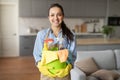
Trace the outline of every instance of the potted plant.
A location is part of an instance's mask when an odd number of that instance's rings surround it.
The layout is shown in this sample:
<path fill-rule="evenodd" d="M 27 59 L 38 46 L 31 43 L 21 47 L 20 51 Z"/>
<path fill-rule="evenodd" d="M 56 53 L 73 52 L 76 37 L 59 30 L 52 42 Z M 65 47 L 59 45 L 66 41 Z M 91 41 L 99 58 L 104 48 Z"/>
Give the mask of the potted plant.
<path fill-rule="evenodd" d="M 114 28 L 112 26 L 104 25 L 102 28 L 102 33 L 104 34 L 104 38 L 105 38 L 109 39 L 111 35 L 114 31 Z"/>

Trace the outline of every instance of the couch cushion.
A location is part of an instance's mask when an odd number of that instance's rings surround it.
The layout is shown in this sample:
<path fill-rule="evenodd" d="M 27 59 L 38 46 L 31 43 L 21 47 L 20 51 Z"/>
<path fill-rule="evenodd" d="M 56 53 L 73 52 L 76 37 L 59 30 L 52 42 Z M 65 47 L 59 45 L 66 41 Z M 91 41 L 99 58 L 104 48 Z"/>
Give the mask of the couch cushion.
<path fill-rule="evenodd" d="M 120 49 L 118 50 L 117 48 L 115 51 L 114 49 L 116 59 L 117 69 L 119 69 L 120 71 Z"/>
<path fill-rule="evenodd" d="M 76 66 L 88 75 L 89 75 L 94 72 L 98 70 L 98 68 L 96 64 L 92 58 L 90 57 L 91 58 L 87 58 L 76 62 Z"/>
<path fill-rule="evenodd" d="M 88 76 L 87 79 L 88 80 L 98 80 L 98 79 L 92 76 Z"/>
<path fill-rule="evenodd" d="M 120 76 L 119 78 L 116 80 L 120 80 Z"/>
<path fill-rule="evenodd" d="M 116 67 L 115 62 L 115 56 L 113 51 L 111 50 L 105 50 L 101 51 L 79 51 L 77 52 L 77 56 L 76 61 L 78 61 L 88 57 L 93 57 L 93 58 L 98 66 L 100 67 L 98 68 L 105 69 L 115 69 L 115 65 Z"/>
<path fill-rule="evenodd" d="M 118 70 L 111 70 L 119 74 L 120 75 L 120 69 Z M 120 80 L 120 77 L 119 78 L 116 80 Z"/>
<path fill-rule="evenodd" d="M 119 74 L 120 74 L 120 70 L 111 70 L 118 73 Z"/>
<path fill-rule="evenodd" d="M 115 80 L 119 78 L 120 76 L 119 74 L 113 71 L 101 69 L 102 70 L 99 70 L 91 74 L 91 76 L 93 76 L 101 80 Z"/>

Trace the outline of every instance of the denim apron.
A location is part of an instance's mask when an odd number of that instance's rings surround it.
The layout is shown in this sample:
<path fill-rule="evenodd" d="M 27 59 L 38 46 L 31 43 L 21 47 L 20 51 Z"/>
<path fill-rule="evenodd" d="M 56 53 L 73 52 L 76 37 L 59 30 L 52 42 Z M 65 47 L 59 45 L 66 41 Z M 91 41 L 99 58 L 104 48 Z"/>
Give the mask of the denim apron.
<path fill-rule="evenodd" d="M 44 75 L 44 73 L 45 71 L 40 70 L 41 68 L 38 67 L 39 69 L 41 73 L 41 79 L 39 80 L 70 80 L 70 74 L 69 73 L 72 67 L 71 64 L 67 64 L 66 62 L 62 62 L 62 63 L 58 60 L 56 60 L 50 63 L 45 65 L 46 69 L 47 67 L 51 67 L 53 68 L 49 69 L 49 72 L 52 74 L 56 75 L 57 74 L 56 71 L 61 69 L 61 70 L 65 71 L 64 70 L 68 71 L 67 75 L 66 75 L 63 77 L 59 77 L 57 76 L 53 77 L 46 75 Z M 45 40 L 49 38 L 48 37 L 50 32 L 50 30 L 49 30 L 46 35 L 45 38 Z M 43 52 L 42 54 L 44 54 Z M 42 60 L 41 59 L 41 61 L 42 61 Z M 38 64 L 39 64 L 39 63 L 38 62 Z M 41 64 L 40 63 L 40 65 L 41 65 Z M 43 72 L 43 73 L 42 74 L 42 72 Z M 64 73 L 63 72 L 63 74 L 64 74 Z"/>

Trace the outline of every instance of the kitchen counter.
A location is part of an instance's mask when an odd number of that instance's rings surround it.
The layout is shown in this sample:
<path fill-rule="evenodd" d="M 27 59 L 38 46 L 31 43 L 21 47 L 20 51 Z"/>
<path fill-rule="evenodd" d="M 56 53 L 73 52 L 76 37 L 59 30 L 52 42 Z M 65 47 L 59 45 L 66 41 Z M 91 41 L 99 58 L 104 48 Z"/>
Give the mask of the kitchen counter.
<path fill-rule="evenodd" d="M 102 44 L 100 45 L 105 44 L 120 44 L 120 38 L 112 38 L 108 40 L 106 40 L 103 38 L 84 38 L 80 39 L 82 38 L 77 38 L 77 45 L 98 45 Z M 36 36 L 38 34 L 36 33 L 32 33 L 28 34 L 22 34 L 19 36 Z"/>
<path fill-rule="evenodd" d="M 36 33 L 27 33 L 23 34 L 20 34 L 20 36 L 36 36 L 38 34 Z"/>
<path fill-rule="evenodd" d="M 107 50 L 111 49 L 112 50 L 116 49 L 120 49 L 120 37 L 119 39 L 117 38 L 116 38 L 112 39 L 114 38 L 107 40 L 103 38 L 94 38 L 80 39 L 81 38 L 77 39 L 77 48 L 76 46 L 78 52 L 79 51 L 86 51 L 97 50 L 95 51 L 100 50 Z"/>
<path fill-rule="evenodd" d="M 106 40 L 103 38 L 78 38 L 77 40 L 77 44 L 76 49 L 78 51 L 82 51 L 83 50 L 84 51 L 95 50 L 99 50 L 114 49 L 120 49 L 120 39 L 114 39 L 116 38 L 112 39 Z M 20 56 L 26 56 L 30 55 L 30 57 L 33 53 L 31 52 L 33 52 L 34 44 L 36 38 L 36 34 L 26 34 L 18 36 L 20 37 Z"/>
<path fill-rule="evenodd" d="M 89 38 L 87 39 L 77 39 L 77 45 L 96 45 L 109 44 L 120 44 L 120 39 L 115 38 L 107 40 L 106 40 L 103 38 Z"/>
<path fill-rule="evenodd" d="M 85 32 L 87 33 L 75 33 L 75 35 L 104 35 L 102 33 L 98 32 L 94 33 L 90 32 Z"/>

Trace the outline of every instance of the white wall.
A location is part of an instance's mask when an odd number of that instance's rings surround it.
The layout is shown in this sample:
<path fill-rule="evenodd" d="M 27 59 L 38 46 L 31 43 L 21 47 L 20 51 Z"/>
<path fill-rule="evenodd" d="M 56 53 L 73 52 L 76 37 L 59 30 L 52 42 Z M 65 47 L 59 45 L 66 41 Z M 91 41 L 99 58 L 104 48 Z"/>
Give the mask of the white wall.
<path fill-rule="evenodd" d="M 1 33 L 1 25 L 0 27 L 0 55 L 2 51 L 2 47 L 1 40 L 2 42 Z M 1 21 L 0 23 L 1 24 Z"/>
<path fill-rule="evenodd" d="M 0 27 L 0 55 L 1 53 L 1 47 L 2 49 L 1 44 L 1 25 Z M 1 12 L 0 14 L 1 16 Z M 1 24 L 1 21 L 0 23 Z"/>
<path fill-rule="evenodd" d="M 14 2 L 18 2 L 18 0 L 0 0 L 0 2 L 7 2 L 11 3 Z"/>
<path fill-rule="evenodd" d="M 51 26 L 50 25 L 48 18 L 19 18 L 19 34 L 22 35 L 27 34 L 27 31 L 29 27 L 33 27 L 31 28 L 36 29 L 40 30 Z M 64 20 L 66 24 L 70 29 L 74 29 L 75 26 L 78 25 L 80 26 L 83 22 L 93 19 L 97 19 L 95 18 L 65 18 Z M 97 23 L 96 28 L 101 28 L 104 24 L 104 19 L 100 18 L 102 19 L 99 19 L 99 23 Z M 88 30 L 90 32 L 92 32 L 94 24 L 95 23 L 89 23 L 91 24 L 87 24 Z"/>
<path fill-rule="evenodd" d="M 114 34 L 115 36 L 112 37 L 120 38 L 120 26 L 114 26 L 115 31 Z"/>

